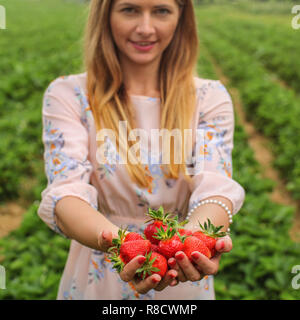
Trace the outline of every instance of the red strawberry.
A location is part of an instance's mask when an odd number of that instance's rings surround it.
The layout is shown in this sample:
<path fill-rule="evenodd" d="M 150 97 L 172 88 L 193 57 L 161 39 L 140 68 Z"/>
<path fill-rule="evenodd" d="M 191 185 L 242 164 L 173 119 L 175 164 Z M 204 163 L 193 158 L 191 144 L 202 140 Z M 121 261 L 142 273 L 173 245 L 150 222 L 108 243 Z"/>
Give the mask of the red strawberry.
<path fill-rule="evenodd" d="M 151 250 L 151 242 L 148 240 L 136 240 L 132 241 L 125 242 L 121 245 L 120 250 L 120 257 L 125 263 L 125 264 L 132 260 L 132 259 L 138 255 L 144 255 Z"/>
<path fill-rule="evenodd" d="M 124 260 L 120 255 L 120 248 L 122 244 L 123 244 L 125 240 L 127 228 L 124 229 L 120 228 L 118 232 L 118 237 L 112 239 L 113 246 L 108 249 L 108 253 L 110 254 L 110 258 L 109 258 L 112 263 L 114 263 L 113 268 L 114 268 L 120 273 L 123 269 L 125 265 L 125 261 Z"/>
<path fill-rule="evenodd" d="M 143 279 L 144 279 L 153 274 L 158 274 L 163 278 L 167 271 L 168 267 L 167 261 L 165 257 L 160 254 L 156 252 L 148 252 L 150 253 L 146 255 L 146 260 L 143 265 L 143 266 L 136 271 L 139 276 Z"/>
<path fill-rule="evenodd" d="M 150 208 L 149 207 L 147 215 L 152 218 L 150 220 L 146 221 L 146 223 L 152 221 L 153 221 L 151 224 L 147 225 L 145 229 L 144 228 L 144 233 L 147 239 L 151 241 L 151 243 L 158 245 L 159 241 L 158 239 L 153 238 L 154 233 L 156 233 L 162 226 L 166 231 L 168 224 L 170 220 L 170 218 L 168 218 L 169 214 L 169 213 L 164 214 L 164 211 L 162 205 L 158 210 L 154 210 Z"/>
<path fill-rule="evenodd" d="M 154 252 L 158 252 L 158 245 L 152 243 L 151 246 L 151 251 Z"/>
<path fill-rule="evenodd" d="M 145 240 L 141 235 L 135 232 L 129 232 L 126 236 L 124 240 L 124 242 L 136 240 Z"/>
<path fill-rule="evenodd" d="M 212 257 L 214 256 L 216 252 L 215 248 L 216 242 L 218 237 L 223 237 L 228 233 L 224 232 L 220 232 L 220 230 L 223 226 L 216 227 L 211 223 L 209 219 L 208 218 L 208 223 L 205 222 L 203 227 L 199 222 L 200 230 L 193 233 L 193 235 L 204 242 L 206 246 L 210 249 Z"/>
<path fill-rule="evenodd" d="M 201 240 L 194 236 L 189 236 L 191 237 L 187 237 L 184 242 L 184 246 L 182 251 L 185 253 L 191 262 L 195 262 L 194 261 L 191 256 L 191 253 L 194 251 L 198 251 L 203 254 L 209 258 L 211 258 L 211 253 L 210 251 L 205 244 Z"/>
<path fill-rule="evenodd" d="M 144 229 L 144 233 L 147 239 L 151 241 L 151 243 L 158 245 L 159 242 L 160 241 L 154 238 L 153 237 L 153 236 L 162 226 L 165 231 L 167 229 L 167 225 L 162 225 L 164 224 L 160 221 L 154 221 L 154 222 L 150 224 Z"/>
<path fill-rule="evenodd" d="M 194 233 L 190 230 L 186 229 L 178 229 L 178 233 L 179 232 L 181 236 L 185 236 L 183 235 L 189 236 L 193 234 Z"/>
<path fill-rule="evenodd" d="M 176 230 L 174 229 L 172 230 L 170 226 L 169 226 L 167 230 L 163 230 L 163 228 L 160 229 L 155 237 L 160 240 L 158 246 L 158 252 L 165 256 L 168 259 L 174 256 L 177 251 L 181 251 L 183 248 L 183 242 L 181 241 L 181 237 L 176 234 Z"/>
<path fill-rule="evenodd" d="M 158 251 L 162 254 L 168 259 L 174 256 L 177 251 L 181 251 L 183 248 L 183 243 L 175 238 L 170 238 L 172 239 L 162 240 L 161 240 L 158 246 Z"/>

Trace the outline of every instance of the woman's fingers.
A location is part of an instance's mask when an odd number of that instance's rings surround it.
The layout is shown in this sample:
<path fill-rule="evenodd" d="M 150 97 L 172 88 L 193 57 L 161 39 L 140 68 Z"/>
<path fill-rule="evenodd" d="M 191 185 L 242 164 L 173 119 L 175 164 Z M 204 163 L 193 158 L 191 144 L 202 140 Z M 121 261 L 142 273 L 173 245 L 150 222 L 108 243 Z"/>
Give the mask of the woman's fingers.
<path fill-rule="evenodd" d="M 138 293 L 143 294 L 147 293 L 150 290 L 156 287 L 161 280 L 161 278 L 159 275 L 155 274 L 143 280 L 139 278 L 136 274 L 136 270 L 142 266 L 145 261 L 145 257 L 141 255 L 139 255 L 126 264 L 123 269 L 120 273 L 120 277 L 123 281 L 127 282 L 131 281 Z"/>
<path fill-rule="evenodd" d="M 191 253 L 193 260 L 196 265 L 198 270 L 201 270 L 202 275 L 214 275 L 217 273 L 219 266 L 219 262 L 221 255 L 222 254 L 218 253 L 211 259 L 208 258 L 204 255 L 197 251 L 195 251 Z"/>
<path fill-rule="evenodd" d="M 171 283 L 170 285 L 171 287 L 175 286 L 180 282 L 178 280 L 174 279 Z"/>
<path fill-rule="evenodd" d="M 107 251 L 112 245 L 112 233 L 113 232 L 104 230 L 100 235 L 100 237 L 98 239 L 98 244 L 101 251 L 107 252 Z"/>
<path fill-rule="evenodd" d="M 232 241 L 229 235 L 225 235 L 227 236 L 221 238 L 217 240 L 215 247 L 217 251 L 222 253 L 229 252 L 232 250 L 233 246 Z"/>
<path fill-rule="evenodd" d="M 178 282 L 175 280 L 178 274 L 176 270 L 169 270 L 163 278 L 157 274 L 152 274 L 154 275 L 148 277 L 143 280 L 139 278 L 136 274 L 136 270 L 141 267 L 145 260 L 145 257 L 140 255 L 131 260 L 128 264 L 125 265 L 123 269 L 120 273 L 120 277 L 123 281 L 127 282 L 131 281 L 138 293 L 143 294 L 147 293 L 149 290 L 154 289 L 158 291 L 162 290 L 172 283 L 174 285 Z"/>
<path fill-rule="evenodd" d="M 180 251 L 178 251 L 175 255 L 175 256 L 177 263 L 183 272 L 186 278 L 191 281 L 198 281 L 202 278 L 199 270 L 196 269 L 190 261 L 189 259 L 184 252 Z"/>
<path fill-rule="evenodd" d="M 158 274 L 154 274 L 144 279 L 146 280 L 141 280 L 134 278 L 132 281 L 133 284 L 138 293 L 142 294 L 146 294 L 149 290 L 154 289 L 155 289 L 158 284 L 161 280 L 161 278 Z"/>
<path fill-rule="evenodd" d="M 156 291 L 161 291 L 165 288 L 171 284 L 178 274 L 176 270 L 169 270 L 165 275 L 163 278 L 155 288 Z"/>
<path fill-rule="evenodd" d="M 121 279 L 126 282 L 132 281 L 136 273 L 136 270 L 142 266 L 146 259 L 144 256 L 140 255 L 133 259 L 128 263 L 124 266 L 123 270 L 119 273 Z"/>
<path fill-rule="evenodd" d="M 186 282 L 188 280 L 178 264 L 177 265 L 176 259 L 172 257 L 168 261 L 168 263 L 172 269 L 176 270 L 178 274 L 177 279 L 181 282 Z"/>

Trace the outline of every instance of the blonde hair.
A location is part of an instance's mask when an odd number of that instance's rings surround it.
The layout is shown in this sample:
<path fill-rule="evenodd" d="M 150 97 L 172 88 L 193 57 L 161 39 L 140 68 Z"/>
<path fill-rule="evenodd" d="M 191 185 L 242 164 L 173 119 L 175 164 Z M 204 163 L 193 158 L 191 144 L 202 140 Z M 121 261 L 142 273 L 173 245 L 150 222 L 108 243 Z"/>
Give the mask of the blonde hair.
<path fill-rule="evenodd" d="M 92 0 L 89 7 L 88 18 L 84 33 L 84 68 L 87 73 L 87 93 L 88 101 L 94 117 L 97 131 L 103 128 L 112 129 L 115 133 L 118 142 L 118 127 L 119 121 L 127 121 L 127 127 L 129 131 L 136 127 L 131 101 L 124 87 L 123 76 L 116 47 L 115 47 L 110 27 L 110 13 L 113 0 Z M 160 127 L 171 131 L 178 127 L 184 138 L 183 129 L 189 129 L 196 104 L 196 96 L 194 79 L 198 53 L 198 42 L 196 22 L 192 0 L 174 0 L 182 10 L 174 36 L 170 43 L 163 53 L 161 60 L 159 74 L 159 84 L 161 100 L 161 118 Z M 127 161 L 126 167 L 132 180 L 143 188 L 151 188 L 152 178 L 143 167 L 141 163 L 133 164 Z M 178 178 L 180 171 L 184 173 L 185 178 L 190 179 L 185 173 L 185 163 L 174 164 L 174 143 L 170 144 L 170 164 L 161 166 L 166 166 L 163 171 L 166 178 Z M 128 141 L 128 148 L 133 145 L 135 141 Z M 182 148 L 182 159 L 184 159 L 184 148 Z M 120 147 L 117 142 L 116 149 Z"/>

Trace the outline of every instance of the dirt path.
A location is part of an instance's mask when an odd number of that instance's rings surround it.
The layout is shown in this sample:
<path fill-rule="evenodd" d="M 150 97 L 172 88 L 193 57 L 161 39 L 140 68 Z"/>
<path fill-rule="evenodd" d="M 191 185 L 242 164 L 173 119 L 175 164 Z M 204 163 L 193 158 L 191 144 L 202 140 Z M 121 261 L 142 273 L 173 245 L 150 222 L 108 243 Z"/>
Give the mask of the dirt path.
<path fill-rule="evenodd" d="M 10 233 L 13 230 L 17 229 L 20 225 L 22 221 L 24 213 L 26 212 L 26 209 L 22 203 L 22 205 L 18 203 L 14 202 L 9 202 L 4 205 L 0 207 L 0 238 L 4 237 Z"/>
<path fill-rule="evenodd" d="M 255 128 L 251 123 L 247 121 L 238 90 L 235 88 L 230 88 L 228 79 L 224 74 L 216 62 L 202 45 L 201 50 L 206 50 L 208 56 L 214 68 L 219 80 L 226 86 L 232 98 L 234 107 L 237 115 L 239 123 L 243 126 L 248 136 L 248 142 L 254 152 L 256 160 L 260 163 L 263 169 L 263 176 L 276 182 L 276 185 L 270 195 L 270 198 L 273 202 L 289 206 L 296 208 L 296 212 L 294 217 L 293 226 L 290 231 L 290 236 L 293 241 L 300 242 L 300 201 L 294 200 L 286 189 L 284 184 L 281 180 L 278 172 L 271 165 L 274 157 L 269 147 L 269 140 L 257 132 Z"/>

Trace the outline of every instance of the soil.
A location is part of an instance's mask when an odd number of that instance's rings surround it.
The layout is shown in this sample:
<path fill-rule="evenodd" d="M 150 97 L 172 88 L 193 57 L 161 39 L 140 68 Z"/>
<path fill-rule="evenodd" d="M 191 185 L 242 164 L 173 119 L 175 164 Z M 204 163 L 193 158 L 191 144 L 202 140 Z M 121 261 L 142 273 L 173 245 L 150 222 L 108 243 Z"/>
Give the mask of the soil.
<path fill-rule="evenodd" d="M 21 205 L 14 202 L 9 202 L 2 206 L 0 208 L 0 238 L 4 237 L 10 233 L 13 230 L 17 229 L 21 224 L 23 218 L 23 214 L 25 213 L 27 209 Z"/>

